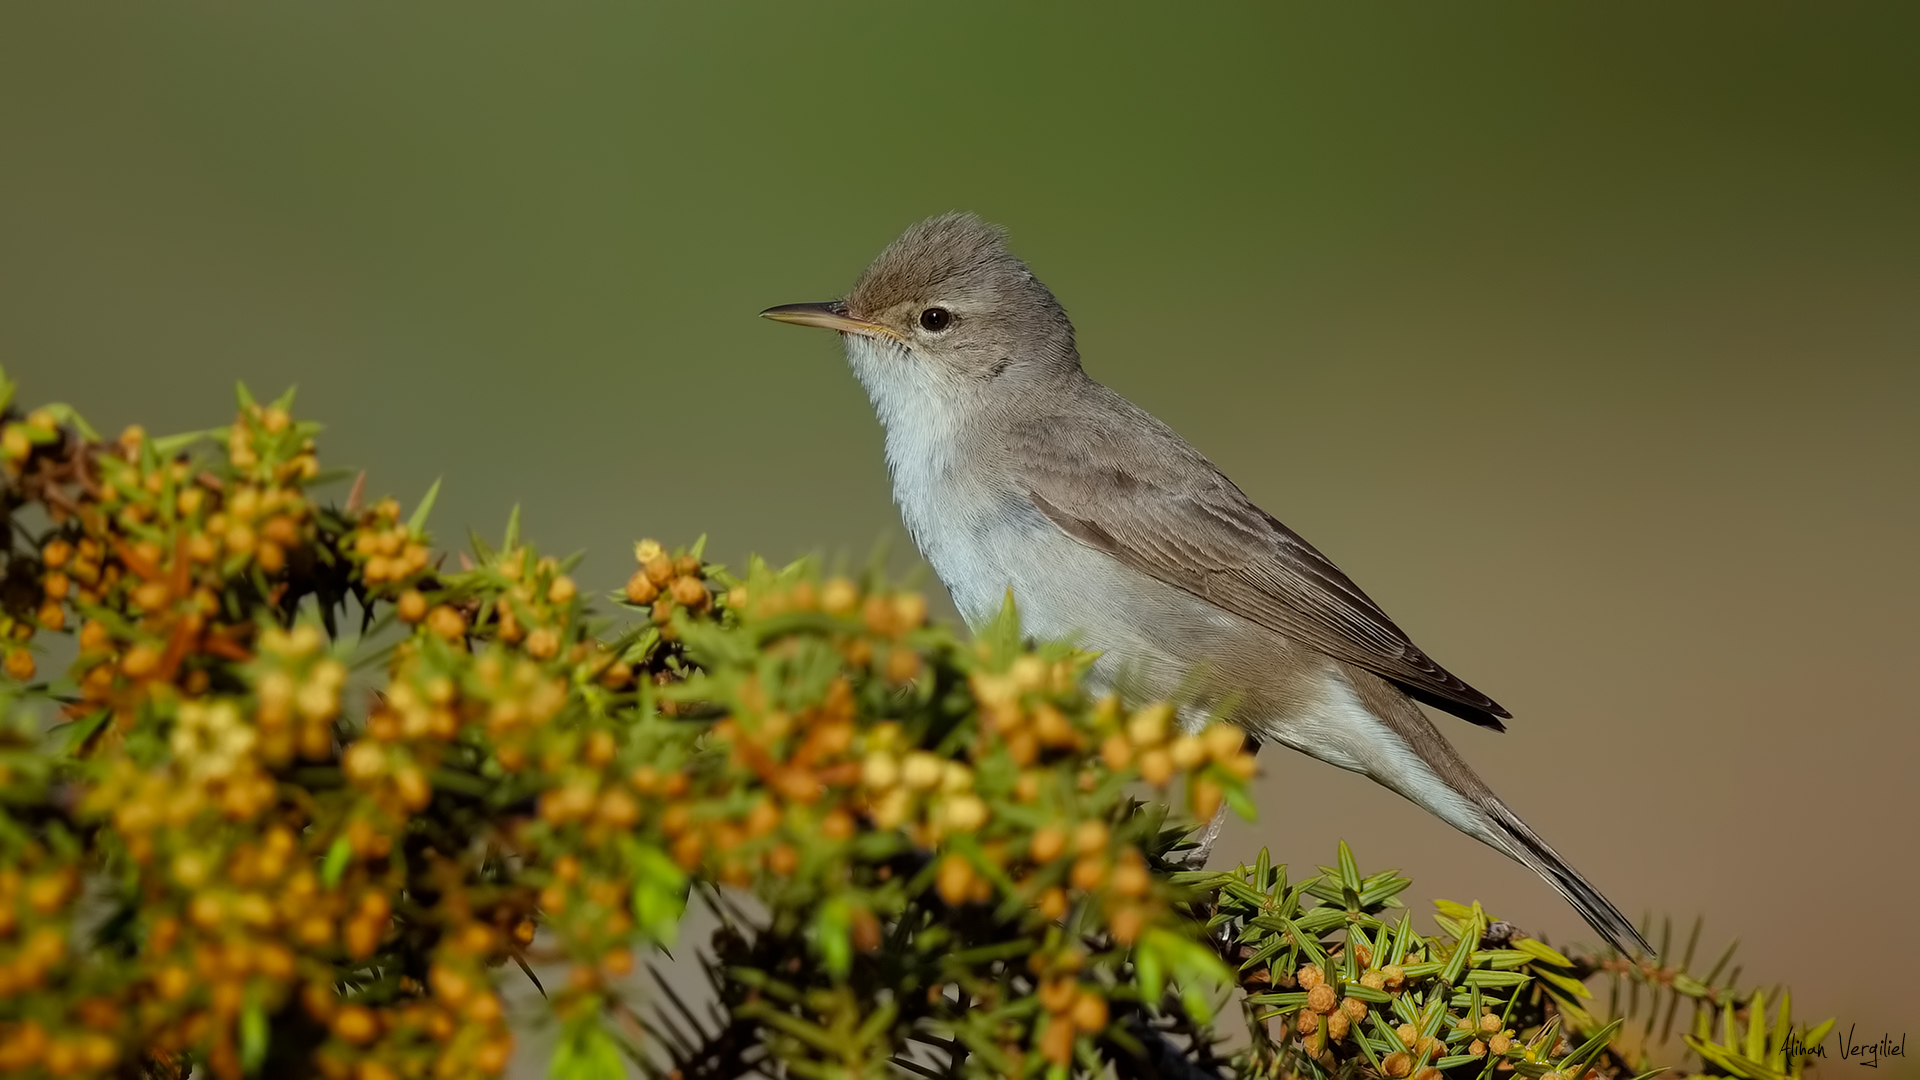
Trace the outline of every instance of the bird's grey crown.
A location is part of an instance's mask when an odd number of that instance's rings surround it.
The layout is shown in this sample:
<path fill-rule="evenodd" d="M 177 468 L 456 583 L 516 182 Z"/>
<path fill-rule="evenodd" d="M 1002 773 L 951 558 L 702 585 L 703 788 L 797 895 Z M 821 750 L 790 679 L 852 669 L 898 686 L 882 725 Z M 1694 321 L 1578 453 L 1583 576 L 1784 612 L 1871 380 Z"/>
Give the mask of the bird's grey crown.
<path fill-rule="evenodd" d="M 970 213 L 948 213 L 912 225 L 872 261 L 845 300 L 851 315 L 891 326 L 910 324 L 926 306 L 949 308 L 955 321 L 945 340 L 992 365 L 1004 358 L 1050 368 L 1079 368 L 1072 324 L 1054 295 L 1007 246 L 1004 231 Z"/>
<path fill-rule="evenodd" d="M 954 283 L 1009 276 L 1027 270 L 1007 249 L 1004 231 L 970 214 L 952 213 L 927 219 L 910 227 L 868 265 L 846 300 L 850 310 L 864 316 L 878 315 L 904 304 L 925 303 Z"/>

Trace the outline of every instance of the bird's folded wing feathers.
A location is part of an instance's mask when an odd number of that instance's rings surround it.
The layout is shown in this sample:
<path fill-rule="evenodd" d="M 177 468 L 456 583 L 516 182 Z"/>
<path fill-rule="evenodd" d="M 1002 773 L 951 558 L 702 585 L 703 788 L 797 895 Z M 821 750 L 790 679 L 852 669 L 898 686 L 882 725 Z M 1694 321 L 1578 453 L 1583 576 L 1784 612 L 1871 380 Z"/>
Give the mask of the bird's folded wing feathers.
<path fill-rule="evenodd" d="M 1431 660 L 1334 564 L 1295 533 L 1256 506 L 1200 454 L 1154 418 L 1114 395 L 1113 403 L 1147 422 L 1143 424 L 1101 424 L 1090 418 L 1049 417 L 1016 429 L 1010 450 L 1035 506 L 1063 532 L 1131 567 L 1288 638 L 1393 681 L 1416 696 L 1478 724 L 1500 729 L 1508 711 Z"/>

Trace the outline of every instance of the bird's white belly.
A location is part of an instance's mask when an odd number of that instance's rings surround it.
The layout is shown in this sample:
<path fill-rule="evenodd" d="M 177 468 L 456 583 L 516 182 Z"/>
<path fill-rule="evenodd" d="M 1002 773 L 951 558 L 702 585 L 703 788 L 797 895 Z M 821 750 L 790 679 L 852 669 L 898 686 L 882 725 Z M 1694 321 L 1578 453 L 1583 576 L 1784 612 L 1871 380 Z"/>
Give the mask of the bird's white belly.
<path fill-rule="evenodd" d="M 1090 676 L 1096 690 L 1117 689 L 1136 699 L 1192 698 L 1196 674 L 1208 664 L 1210 638 L 1234 630 L 1236 618 L 1186 593 L 1134 571 L 1065 535 L 1022 499 L 967 499 L 956 491 L 948 498 L 901 506 L 911 532 L 971 629 L 977 630 L 997 616 L 1011 591 L 1024 634 L 1036 639 L 1069 641 L 1100 656 Z M 1205 720 L 1206 708 L 1182 710 L 1185 721 L 1193 726 Z"/>

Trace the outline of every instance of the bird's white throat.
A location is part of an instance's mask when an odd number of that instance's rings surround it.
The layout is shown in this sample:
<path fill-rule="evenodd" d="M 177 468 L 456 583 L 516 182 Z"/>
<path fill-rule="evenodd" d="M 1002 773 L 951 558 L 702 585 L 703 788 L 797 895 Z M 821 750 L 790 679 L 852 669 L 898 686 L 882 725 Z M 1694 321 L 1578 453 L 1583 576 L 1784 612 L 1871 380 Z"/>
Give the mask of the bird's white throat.
<path fill-rule="evenodd" d="M 852 370 L 865 389 L 887 434 L 890 468 L 896 438 L 910 441 L 915 452 L 944 453 L 946 447 L 956 444 L 960 434 L 961 416 L 950 387 L 940 385 L 941 376 L 931 365 L 918 362 L 899 344 L 859 335 L 845 335 L 846 348 Z"/>
<path fill-rule="evenodd" d="M 956 581 L 935 555 L 943 540 L 968 512 L 961 470 L 964 464 L 961 442 L 963 420 L 945 387 L 936 384 L 940 376 L 908 354 L 901 345 L 849 334 L 846 343 L 850 366 L 868 394 L 884 432 L 886 463 L 893 483 L 893 493 L 910 534 L 951 590 Z"/>
<path fill-rule="evenodd" d="M 965 620 L 976 627 L 997 612 L 1008 588 L 1017 585 L 1017 568 L 1007 564 L 1009 531 L 1033 528 L 1011 491 L 983 481 L 977 469 L 970 469 L 965 444 L 967 401 L 964 388 L 944 384 L 941 372 L 909 355 L 902 346 L 855 335 L 845 336 L 850 365 L 867 392 L 884 430 L 885 454 L 895 500 L 911 538 L 948 589 Z"/>

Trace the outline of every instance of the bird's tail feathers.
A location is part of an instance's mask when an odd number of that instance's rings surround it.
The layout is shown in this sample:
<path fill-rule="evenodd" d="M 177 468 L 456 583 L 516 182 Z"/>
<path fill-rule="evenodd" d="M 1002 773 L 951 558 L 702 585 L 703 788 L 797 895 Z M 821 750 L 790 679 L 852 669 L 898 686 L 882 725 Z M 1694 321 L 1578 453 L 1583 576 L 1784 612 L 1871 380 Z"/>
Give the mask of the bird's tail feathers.
<path fill-rule="evenodd" d="M 1579 912 L 1588 924 L 1621 953 L 1631 955 L 1636 951 L 1653 957 L 1654 951 L 1639 930 L 1602 894 L 1536 833 L 1505 805 L 1489 793 L 1484 808 L 1496 834 L 1496 846 L 1538 874 Z"/>
<path fill-rule="evenodd" d="M 1340 662 L 1339 669 L 1367 712 L 1392 730 L 1419 761 L 1419 768 L 1411 768 L 1405 759 L 1391 754 L 1360 771 L 1533 870 L 1578 911 L 1588 924 L 1624 954 L 1654 952 L 1634 925 L 1573 867 L 1500 800 L 1405 694 L 1374 674 Z"/>

